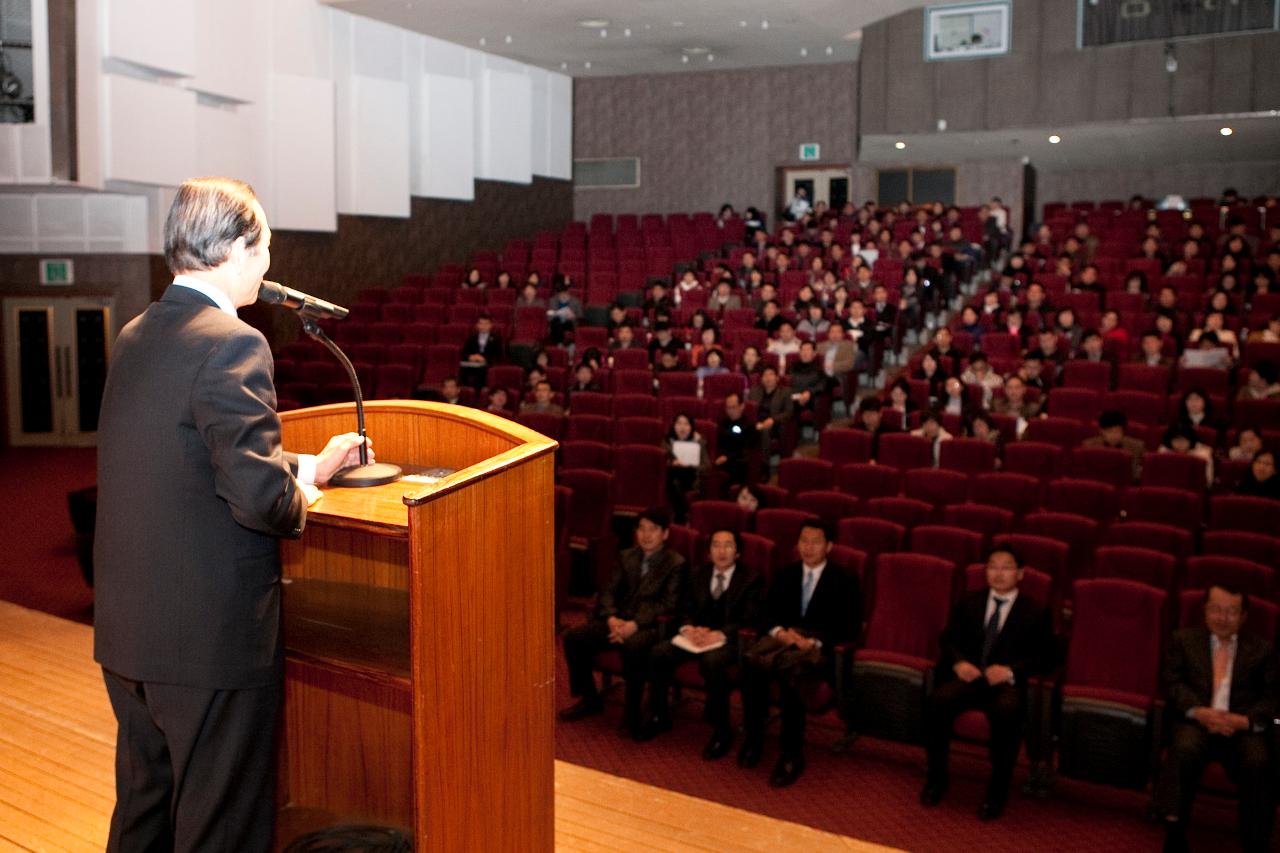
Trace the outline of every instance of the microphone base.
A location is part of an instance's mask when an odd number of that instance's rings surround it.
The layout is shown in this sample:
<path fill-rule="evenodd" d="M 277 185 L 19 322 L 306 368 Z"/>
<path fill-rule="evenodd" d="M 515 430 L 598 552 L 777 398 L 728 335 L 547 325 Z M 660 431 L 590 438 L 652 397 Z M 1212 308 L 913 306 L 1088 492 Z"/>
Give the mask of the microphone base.
<path fill-rule="evenodd" d="M 335 487 L 350 488 L 361 488 L 381 485 L 397 481 L 402 475 L 402 469 L 398 466 L 388 463 L 371 463 L 363 465 L 353 466 L 338 471 L 330 480 L 328 485 Z"/>

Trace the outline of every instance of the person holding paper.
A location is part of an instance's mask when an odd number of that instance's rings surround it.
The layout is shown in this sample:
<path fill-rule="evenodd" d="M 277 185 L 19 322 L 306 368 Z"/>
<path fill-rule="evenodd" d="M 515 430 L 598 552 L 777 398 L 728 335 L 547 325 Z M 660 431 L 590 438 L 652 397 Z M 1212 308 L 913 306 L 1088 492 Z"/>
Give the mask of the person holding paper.
<path fill-rule="evenodd" d="M 662 445 L 668 454 L 667 482 L 666 487 L 667 495 L 676 523 L 684 524 L 688 511 L 688 493 L 700 491 L 703 476 L 710 466 L 705 440 L 695 429 L 692 419 L 688 414 L 683 412 L 676 414 Z"/>
<path fill-rule="evenodd" d="M 115 343 L 99 417 L 94 650 L 119 727 L 116 748 L 116 796 L 106 850 L 271 850 L 275 812 L 275 730 L 283 683 L 278 538 L 298 538 L 316 489 L 340 469 L 358 463 L 359 435 L 334 436 L 318 456 L 294 456 L 283 452 L 269 346 L 262 334 L 238 318 L 236 309 L 254 302 L 270 261 L 271 230 L 251 187 L 231 178 L 204 178 L 186 181 L 177 191 L 164 227 L 164 257 L 175 278 L 160 299 L 124 327 Z"/>
<path fill-rule="evenodd" d="M 670 683 L 674 672 L 682 663 L 696 659 L 706 686 L 705 719 L 712 725 L 712 734 L 702 753 L 704 760 L 716 760 L 727 754 L 733 745 L 734 731 L 730 723 L 730 691 L 729 669 L 738 660 L 737 637 L 739 628 L 756 626 L 762 611 L 765 581 L 759 572 L 739 562 L 740 538 L 736 530 L 720 529 L 712 533 L 709 546 L 710 562 L 693 571 L 682 595 L 673 624 L 678 626 L 675 636 L 658 644 L 651 652 L 649 674 L 650 716 L 642 732 L 642 739 L 647 740 L 672 727 L 668 703 Z"/>

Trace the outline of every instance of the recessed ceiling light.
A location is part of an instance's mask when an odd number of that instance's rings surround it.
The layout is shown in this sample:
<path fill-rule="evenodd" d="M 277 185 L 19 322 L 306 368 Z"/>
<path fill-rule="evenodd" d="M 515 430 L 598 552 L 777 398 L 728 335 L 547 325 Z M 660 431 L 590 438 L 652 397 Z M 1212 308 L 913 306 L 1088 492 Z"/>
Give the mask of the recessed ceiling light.
<path fill-rule="evenodd" d="M 902 141 L 897 141 L 894 145 L 895 149 L 901 150 L 906 148 L 906 143 Z"/>
<path fill-rule="evenodd" d="M 769 29 L 769 24 L 768 20 L 762 20 L 760 25 L 762 30 L 765 30 Z"/>
<path fill-rule="evenodd" d="M 577 21 L 578 25 L 585 28 L 594 29 L 598 29 L 603 27 L 607 27 L 610 23 L 609 19 L 589 18 L 584 18 Z"/>
<path fill-rule="evenodd" d="M 1061 142 L 1061 138 L 1058 134 L 1053 134 L 1048 137 L 1048 142 L 1051 144 L 1058 144 Z"/>
<path fill-rule="evenodd" d="M 510 45 L 513 41 L 513 37 L 510 35 L 506 35 L 504 39 L 505 43 Z"/>
<path fill-rule="evenodd" d="M 808 53 L 807 47 L 802 47 L 800 50 L 800 55 L 803 57 L 807 57 Z"/>
<path fill-rule="evenodd" d="M 862 29 L 857 29 L 845 34 L 842 38 L 843 40 L 850 41 L 860 40 L 863 35 Z"/>
<path fill-rule="evenodd" d="M 671 23 L 672 27 L 679 28 L 685 25 L 683 21 L 678 20 Z"/>
<path fill-rule="evenodd" d="M 1224 137 L 1233 135 L 1234 130 L 1230 127 L 1222 127 L 1219 132 Z"/>
<path fill-rule="evenodd" d="M 834 51 L 832 46 L 828 45 L 825 49 L 825 53 L 829 56 L 833 55 Z"/>
<path fill-rule="evenodd" d="M 487 43 L 487 39 L 484 37 L 480 37 L 479 41 L 479 45 L 484 47 Z"/>
<path fill-rule="evenodd" d="M 584 68 L 589 70 L 590 68 L 591 70 L 592 65 L 591 61 L 588 61 L 584 62 Z"/>
<path fill-rule="evenodd" d="M 632 34 L 631 28 L 625 28 L 623 32 L 624 37 L 630 38 Z"/>
<path fill-rule="evenodd" d="M 687 64 L 689 61 L 689 55 L 685 54 L 681 56 L 681 62 Z"/>
<path fill-rule="evenodd" d="M 607 38 L 608 34 L 608 33 L 607 29 L 601 29 L 600 32 L 600 37 L 603 38 Z"/>
<path fill-rule="evenodd" d="M 709 54 L 709 48 L 702 46 L 694 46 L 692 47 L 687 47 L 682 49 L 683 53 L 691 56 Z"/>
<path fill-rule="evenodd" d="M 745 20 L 741 20 L 738 25 L 742 28 L 744 28 L 748 26 L 748 22 Z"/>
<path fill-rule="evenodd" d="M 561 70 L 567 70 L 568 68 L 568 63 L 566 62 L 561 62 L 560 66 Z"/>
<path fill-rule="evenodd" d="M 714 58 L 714 54 L 708 53 L 706 56 L 706 61 L 709 62 L 713 62 L 715 57 Z"/>

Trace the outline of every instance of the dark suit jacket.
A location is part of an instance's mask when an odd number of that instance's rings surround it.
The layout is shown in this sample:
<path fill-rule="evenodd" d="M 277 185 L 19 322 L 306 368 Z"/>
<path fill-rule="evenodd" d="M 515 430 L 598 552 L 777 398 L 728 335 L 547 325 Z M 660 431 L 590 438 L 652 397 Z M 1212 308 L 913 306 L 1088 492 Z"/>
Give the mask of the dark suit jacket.
<path fill-rule="evenodd" d="M 1163 676 L 1170 711 L 1180 721 L 1190 708 L 1212 705 L 1212 666 L 1210 633 L 1205 625 L 1178 630 L 1173 636 L 1167 651 Z M 1231 682 L 1230 711 L 1248 716 L 1254 724 L 1269 724 L 1276 712 L 1276 665 L 1273 644 L 1246 630 L 1239 632 Z"/>
<path fill-rule="evenodd" d="M 613 616 L 626 620 L 634 620 L 640 630 L 655 627 L 659 617 L 673 614 L 679 601 L 686 573 L 683 557 L 665 546 L 650 559 L 649 571 L 642 577 L 641 572 L 643 553 L 639 547 L 632 547 L 622 552 L 610 583 L 600 594 L 597 609 L 597 618 L 604 619 Z"/>
<path fill-rule="evenodd" d="M 1025 686 L 1029 678 L 1047 669 L 1051 659 L 1053 644 L 1050 616 L 1047 610 L 1021 593 L 1014 602 L 992 649 L 988 663 L 1009 666 L 1013 671 L 1016 685 Z M 938 684 L 954 678 L 953 666 L 962 660 L 981 667 L 982 650 L 986 633 L 986 608 L 989 591 L 985 589 L 966 595 L 953 606 L 946 626 L 940 638 L 940 655 L 937 667 Z"/>
<path fill-rule="evenodd" d="M 501 359 L 503 350 L 501 341 L 495 333 L 491 332 L 484 346 L 480 345 L 478 333 L 471 334 L 464 344 L 461 351 L 461 359 L 465 364 L 470 356 L 478 354 L 484 356 L 486 363 L 482 365 L 474 365 L 480 367 L 494 364 Z"/>
<path fill-rule="evenodd" d="M 835 645 L 856 639 L 861 629 L 862 606 L 860 585 L 857 576 L 829 560 L 811 596 L 808 611 L 802 616 L 800 611 L 804 568 L 799 560 L 777 571 L 770 585 L 762 627 L 766 632 L 776 626 L 795 629 L 810 637 L 815 637 L 821 641 L 824 655 L 830 654 Z"/>
<path fill-rule="evenodd" d="M 764 603 L 765 581 L 762 574 L 738 562 L 730 584 L 718 601 L 712 598 L 711 589 L 714 567 L 709 563 L 699 567 L 690 573 L 674 624 L 677 629 L 684 625 L 694 625 L 722 631 L 730 643 L 734 641 L 740 627 L 754 627 L 758 624 Z"/>
<path fill-rule="evenodd" d="M 98 469 L 99 493 L 95 549 L 95 659 L 106 668 L 130 679 L 220 689 L 234 689 L 265 685 L 278 678 L 281 661 L 279 559 L 276 537 L 300 537 L 306 514 L 305 501 L 283 453 L 269 348 L 261 333 L 218 309 L 204 295 L 185 287 L 174 286 L 123 329 L 115 343 L 99 420 Z"/>
<path fill-rule="evenodd" d="M 757 385 L 748 392 L 748 400 L 757 404 L 757 421 L 762 421 L 772 417 L 775 421 L 774 428 L 776 430 L 793 416 L 794 405 L 790 395 L 790 391 L 779 384 L 771 395 L 767 395 L 762 386 Z"/>

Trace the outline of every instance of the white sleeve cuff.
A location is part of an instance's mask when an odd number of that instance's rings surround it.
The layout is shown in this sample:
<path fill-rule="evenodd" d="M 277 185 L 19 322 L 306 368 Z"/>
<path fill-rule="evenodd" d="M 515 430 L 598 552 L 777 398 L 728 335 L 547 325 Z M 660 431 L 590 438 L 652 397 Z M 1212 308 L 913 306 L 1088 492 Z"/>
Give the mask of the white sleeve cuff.
<path fill-rule="evenodd" d="M 308 454 L 298 454 L 297 458 L 298 470 L 296 478 L 300 483 L 307 485 L 314 485 L 316 472 L 316 456 Z"/>

